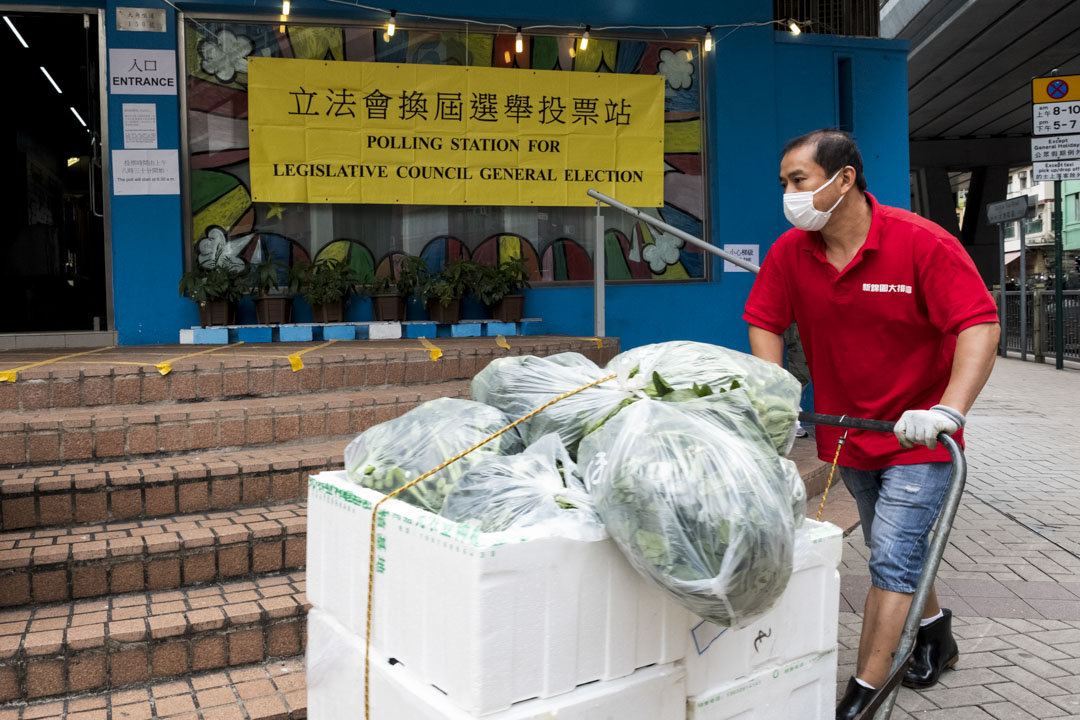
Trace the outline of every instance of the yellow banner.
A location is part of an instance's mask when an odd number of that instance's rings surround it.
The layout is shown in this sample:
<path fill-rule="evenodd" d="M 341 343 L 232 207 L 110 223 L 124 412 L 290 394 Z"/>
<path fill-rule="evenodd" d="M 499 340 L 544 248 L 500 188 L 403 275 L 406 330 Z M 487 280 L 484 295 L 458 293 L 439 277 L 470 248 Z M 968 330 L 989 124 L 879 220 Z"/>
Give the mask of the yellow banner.
<path fill-rule="evenodd" d="M 327 61 L 253 57 L 248 59 L 251 199 L 260 202 L 545 206 L 586 206 L 596 204 L 585 193 L 592 187 L 635 207 L 655 207 L 663 205 L 664 77 L 497 68 Z"/>

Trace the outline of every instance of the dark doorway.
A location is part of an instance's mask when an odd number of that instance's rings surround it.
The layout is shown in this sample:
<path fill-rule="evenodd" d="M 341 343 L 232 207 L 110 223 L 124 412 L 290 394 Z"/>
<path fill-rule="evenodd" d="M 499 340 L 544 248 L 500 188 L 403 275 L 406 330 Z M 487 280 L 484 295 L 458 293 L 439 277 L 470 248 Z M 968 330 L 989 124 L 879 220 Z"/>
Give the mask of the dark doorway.
<path fill-rule="evenodd" d="M 0 235 L 0 300 L 5 310 L 0 316 L 0 333 L 99 330 L 107 329 L 106 259 L 101 162 L 98 14 L 8 12 L 0 22 L 0 57 L 10 91 L 6 93 L 7 111 L 0 114 L 0 165 L 6 175 L 0 201 L 6 223 Z"/>

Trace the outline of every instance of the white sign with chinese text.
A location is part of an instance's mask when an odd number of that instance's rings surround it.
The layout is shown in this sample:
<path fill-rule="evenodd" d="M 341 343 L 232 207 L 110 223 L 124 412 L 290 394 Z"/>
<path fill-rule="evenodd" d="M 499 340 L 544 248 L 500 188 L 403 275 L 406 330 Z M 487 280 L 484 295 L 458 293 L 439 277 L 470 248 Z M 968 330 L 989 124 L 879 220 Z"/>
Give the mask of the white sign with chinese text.
<path fill-rule="evenodd" d="M 109 49 L 110 82 L 109 82 L 110 94 L 165 95 L 177 95 L 176 68 L 176 52 L 170 50 L 119 49 Z"/>
<path fill-rule="evenodd" d="M 165 150 L 112 150 L 112 159 L 113 190 L 115 195 L 175 195 L 180 193 L 178 152 L 175 148 Z"/>
<path fill-rule="evenodd" d="M 166 15 L 164 9 L 122 7 L 116 7 L 116 25 L 118 31 L 166 32 Z"/>
<path fill-rule="evenodd" d="M 759 244 L 725 244 L 722 249 L 728 253 L 742 259 L 755 265 L 759 265 Z M 749 271 L 725 260 L 723 268 L 723 272 L 740 272 L 744 273 Z"/>
<path fill-rule="evenodd" d="M 1033 104 L 1033 135 L 1041 135 L 1075 133 L 1080 132 L 1080 100 L 1070 102 L 1059 102 L 1037 103 Z"/>
<path fill-rule="evenodd" d="M 1033 137 L 1031 141 L 1032 161 L 1052 161 L 1074 159 L 1080 158 L 1080 133 L 1071 135 L 1061 135 L 1045 137 Z"/>
<path fill-rule="evenodd" d="M 1080 180 L 1080 159 L 1076 160 L 1064 160 L 1045 162 L 1033 162 L 1033 182 L 1043 182 L 1063 180 Z"/>
<path fill-rule="evenodd" d="M 152 103 L 123 103 L 123 125 L 124 147 L 128 149 L 156 149 L 158 142 L 156 118 L 156 105 Z"/>

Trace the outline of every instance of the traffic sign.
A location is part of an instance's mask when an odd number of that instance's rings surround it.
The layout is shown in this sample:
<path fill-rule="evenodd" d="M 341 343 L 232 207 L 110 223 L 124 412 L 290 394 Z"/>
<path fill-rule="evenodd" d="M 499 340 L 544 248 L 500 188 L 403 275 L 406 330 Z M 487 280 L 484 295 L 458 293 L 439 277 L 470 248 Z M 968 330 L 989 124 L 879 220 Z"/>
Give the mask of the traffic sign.
<path fill-rule="evenodd" d="M 1080 75 L 1071 75 L 1069 76 L 1058 76 L 1034 78 L 1032 82 L 1032 96 L 1034 104 L 1061 102 L 1080 101 Z"/>
<path fill-rule="evenodd" d="M 988 224 L 995 224 L 1013 221 L 1032 216 L 1034 210 L 1037 204 L 1037 197 L 1026 195 L 986 204 Z"/>
<path fill-rule="evenodd" d="M 1080 134 L 1060 135 L 1048 137 L 1033 137 L 1031 141 L 1032 161 L 1053 161 L 1075 159 L 1080 159 Z"/>
<path fill-rule="evenodd" d="M 1063 160 L 1047 162 L 1033 162 L 1033 182 L 1068 180 L 1080 180 L 1080 159 L 1075 160 Z"/>
<path fill-rule="evenodd" d="M 1045 135 L 1075 133 L 1080 133 L 1080 100 L 1076 101 L 1037 103 L 1033 105 L 1033 135 Z"/>

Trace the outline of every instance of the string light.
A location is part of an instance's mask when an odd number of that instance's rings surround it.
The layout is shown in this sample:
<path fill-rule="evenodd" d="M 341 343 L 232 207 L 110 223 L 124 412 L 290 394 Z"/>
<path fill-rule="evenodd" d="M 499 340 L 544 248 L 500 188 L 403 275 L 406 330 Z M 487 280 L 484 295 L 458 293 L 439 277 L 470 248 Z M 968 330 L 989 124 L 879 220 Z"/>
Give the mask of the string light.
<path fill-rule="evenodd" d="M 387 37 L 393 37 L 395 33 L 396 29 L 396 10 L 390 10 L 390 17 L 387 26 L 386 33 Z"/>
<path fill-rule="evenodd" d="M 581 39 L 580 44 L 580 49 L 583 51 L 587 49 L 590 38 L 590 25 L 586 25 L 586 27 Z"/>
<path fill-rule="evenodd" d="M 521 27 L 518 27 L 515 39 L 515 52 L 519 54 L 523 52 L 523 37 Z"/>
<path fill-rule="evenodd" d="M 704 44 L 704 52 L 709 53 L 712 49 L 713 45 L 713 41 L 711 31 L 711 27 L 707 27 L 706 30 Z"/>
<path fill-rule="evenodd" d="M 801 35 L 802 31 L 799 25 L 793 20 L 789 23 L 789 28 L 792 35 L 796 36 Z"/>

